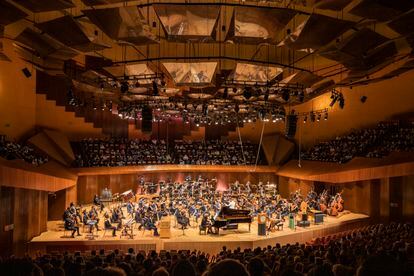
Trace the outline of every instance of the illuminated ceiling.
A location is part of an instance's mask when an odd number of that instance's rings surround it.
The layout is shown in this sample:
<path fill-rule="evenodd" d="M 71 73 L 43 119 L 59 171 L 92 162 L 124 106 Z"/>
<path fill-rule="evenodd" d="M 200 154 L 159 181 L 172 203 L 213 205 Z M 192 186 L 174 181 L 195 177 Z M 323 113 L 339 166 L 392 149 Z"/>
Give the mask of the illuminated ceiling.
<path fill-rule="evenodd" d="M 211 1 L 192 3 L 182 1 L 173 3 L 109 0 L 50 0 L 38 1 L 9 0 L 0 2 L 0 35 L 14 40 L 17 52 L 21 58 L 38 69 L 54 75 L 68 75 L 79 90 L 96 93 L 109 92 L 119 96 L 122 84 L 127 84 L 131 93 L 153 96 L 154 80 L 160 88 L 159 95 L 169 97 L 208 99 L 213 100 L 223 96 L 224 87 L 230 99 L 262 102 L 278 100 L 280 104 L 297 103 L 280 101 L 281 88 L 293 87 L 306 91 L 304 101 L 308 100 L 337 86 L 348 86 L 368 83 L 397 76 L 412 69 L 414 38 L 414 2 L 398 0 L 393 1 L 373 0 L 325 0 L 254 2 L 223 1 L 219 2 Z M 71 59 L 82 74 L 67 74 L 67 64 Z M 241 92 L 246 84 L 254 89 L 252 97 L 246 99 Z M 0 43 L 0 62 L 7 62 L 8 58 L 2 52 Z"/>

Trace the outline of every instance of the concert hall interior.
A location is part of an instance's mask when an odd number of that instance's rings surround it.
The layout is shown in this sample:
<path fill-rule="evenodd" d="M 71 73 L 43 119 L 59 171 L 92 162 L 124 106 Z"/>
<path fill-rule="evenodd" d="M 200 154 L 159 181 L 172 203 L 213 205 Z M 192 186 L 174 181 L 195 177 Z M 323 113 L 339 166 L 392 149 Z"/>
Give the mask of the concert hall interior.
<path fill-rule="evenodd" d="M 186 0 L 164 1 L 106 0 L 0 0 L 0 275 L 199 275 L 414 275 L 414 69 L 414 2 L 409 0 Z"/>

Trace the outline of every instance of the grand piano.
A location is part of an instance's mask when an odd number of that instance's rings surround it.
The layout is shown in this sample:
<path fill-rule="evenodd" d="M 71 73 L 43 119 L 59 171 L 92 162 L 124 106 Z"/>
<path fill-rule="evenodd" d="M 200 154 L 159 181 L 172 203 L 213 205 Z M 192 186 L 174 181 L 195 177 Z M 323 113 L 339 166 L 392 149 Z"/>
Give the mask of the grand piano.
<path fill-rule="evenodd" d="M 249 225 L 249 232 L 250 230 L 251 224 L 253 220 L 249 210 L 244 210 L 232 209 L 228 207 L 222 207 L 222 208 L 217 216 L 213 221 L 211 227 L 217 230 L 216 233 L 219 234 L 219 230 L 220 228 L 227 229 L 237 229 L 238 224 L 241 223 L 248 223 Z"/>

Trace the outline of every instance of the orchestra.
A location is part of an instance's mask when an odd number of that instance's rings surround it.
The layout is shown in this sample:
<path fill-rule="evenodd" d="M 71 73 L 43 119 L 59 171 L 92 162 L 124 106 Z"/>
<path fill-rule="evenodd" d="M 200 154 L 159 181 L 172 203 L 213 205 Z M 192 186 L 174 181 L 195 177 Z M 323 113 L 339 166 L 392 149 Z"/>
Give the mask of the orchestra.
<path fill-rule="evenodd" d="M 115 237 L 117 229 L 126 235 L 131 236 L 133 225 L 137 224 L 139 230 L 144 230 L 152 231 L 154 236 L 158 236 L 158 224 L 163 217 L 171 216 L 175 219 L 177 228 L 183 230 L 199 225 L 200 229 L 206 229 L 208 234 L 219 234 L 219 228 L 226 229 L 235 224 L 244 223 L 251 223 L 259 213 L 264 213 L 267 218 L 267 231 L 271 232 L 282 227 L 287 217 L 294 215 L 303 215 L 311 211 L 317 211 L 332 216 L 336 216 L 345 209 L 341 191 L 331 196 L 326 189 L 318 195 L 312 188 L 305 196 L 298 190 L 290 194 L 289 198 L 283 198 L 279 195 L 276 184 L 260 182 L 256 185 L 249 182 L 243 184 L 238 181 L 233 182 L 226 191 L 216 191 L 217 179 L 204 179 L 200 176 L 193 180 L 189 175 L 184 182 L 160 181 L 156 184 L 145 182 L 142 177 L 138 184 L 137 194 L 133 194 L 132 190 L 127 191 L 119 196 L 113 198 L 112 204 L 104 208 L 103 225 L 105 230 L 111 230 Z M 75 232 L 79 231 L 79 221 L 89 228 L 89 233 L 95 228 L 99 232 L 99 214 L 96 205 L 101 206 L 100 198 L 96 194 L 89 210 L 72 204 L 65 211 L 64 216 L 65 228 Z M 103 194 L 112 194 L 106 187 Z"/>

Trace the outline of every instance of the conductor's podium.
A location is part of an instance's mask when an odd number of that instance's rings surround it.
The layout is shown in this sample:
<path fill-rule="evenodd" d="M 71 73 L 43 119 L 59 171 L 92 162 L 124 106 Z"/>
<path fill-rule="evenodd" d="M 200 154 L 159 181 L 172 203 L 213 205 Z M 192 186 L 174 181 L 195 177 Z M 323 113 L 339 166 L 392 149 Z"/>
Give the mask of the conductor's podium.
<path fill-rule="evenodd" d="M 171 219 L 166 217 L 163 217 L 160 222 L 159 224 L 159 228 L 160 232 L 159 231 L 160 237 L 161 238 L 170 238 L 171 236 Z"/>

